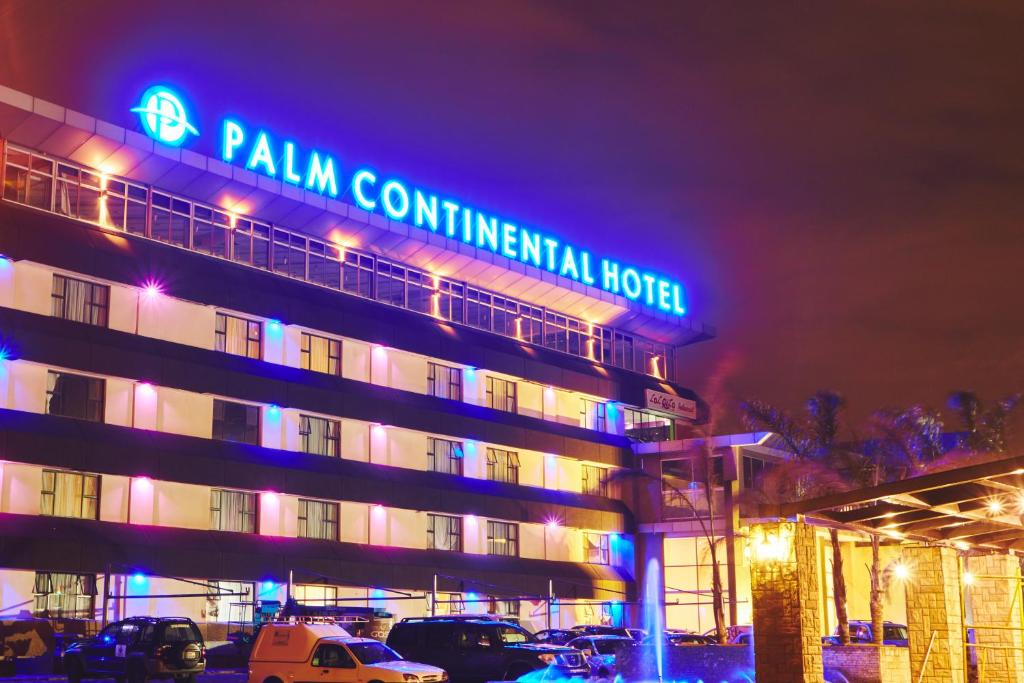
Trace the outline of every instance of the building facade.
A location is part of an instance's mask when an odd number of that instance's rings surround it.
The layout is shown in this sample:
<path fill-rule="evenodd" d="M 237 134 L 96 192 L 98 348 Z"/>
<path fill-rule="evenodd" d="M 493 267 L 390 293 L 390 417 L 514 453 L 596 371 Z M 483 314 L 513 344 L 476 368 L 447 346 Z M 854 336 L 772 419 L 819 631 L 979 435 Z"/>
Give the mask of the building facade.
<path fill-rule="evenodd" d="M 182 615 L 212 626 L 249 620 L 261 600 L 377 607 L 397 616 L 487 612 L 513 616 L 531 628 L 624 620 L 636 595 L 636 518 L 623 498 L 636 443 L 672 438 L 678 421 L 699 420 L 705 406 L 677 380 L 676 348 L 710 337 L 712 331 L 681 317 L 363 209 L 358 206 L 150 139 L 145 119 L 127 129 L 0 87 L 3 192 L 0 211 L 0 602 L 3 613 L 99 621 L 137 614 Z"/>

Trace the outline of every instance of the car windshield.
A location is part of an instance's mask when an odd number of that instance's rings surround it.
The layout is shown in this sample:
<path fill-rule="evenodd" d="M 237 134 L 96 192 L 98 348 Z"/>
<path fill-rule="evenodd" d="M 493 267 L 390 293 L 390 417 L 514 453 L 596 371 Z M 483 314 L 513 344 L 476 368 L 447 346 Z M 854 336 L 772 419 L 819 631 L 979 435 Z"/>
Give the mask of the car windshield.
<path fill-rule="evenodd" d="M 614 655 L 618 649 L 624 645 L 633 642 L 629 639 L 623 638 L 617 638 L 613 639 L 596 639 L 593 641 L 597 654 L 606 655 Z"/>
<path fill-rule="evenodd" d="M 162 642 L 167 643 L 177 643 L 202 642 L 202 639 L 196 627 L 189 623 L 185 622 L 171 622 L 164 624 Z"/>
<path fill-rule="evenodd" d="M 528 642 L 534 642 L 535 638 L 526 630 L 516 626 L 504 625 L 497 628 L 499 637 L 504 644 L 516 644 Z"/>
<path fill-rule="evenodd" d="M 884 640 L 908 640 L 908 632 L 906 627 L 901 625 L 885 625 L 883 631 Z"/>
<path fill-rule="evenodd" d="M 354 657 L 361 663 L 365 665 L 369 665 L 386 662 L 397 661 L 403 659 L 400 655 L 382 643 L 372 642 L 363 642 L 361 643 L 349 643 L 348 646 Z"/>

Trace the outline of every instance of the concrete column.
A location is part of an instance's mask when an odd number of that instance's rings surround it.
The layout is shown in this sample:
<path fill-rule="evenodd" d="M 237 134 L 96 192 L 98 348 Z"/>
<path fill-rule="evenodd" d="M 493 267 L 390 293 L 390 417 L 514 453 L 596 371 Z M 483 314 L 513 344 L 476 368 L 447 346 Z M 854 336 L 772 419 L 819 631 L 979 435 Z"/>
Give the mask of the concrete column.
<path fill-rule="evenodd" d="M 1024 652 L 1020 649 L 1024 644 L 1024 633 L 1020 629 L 1022 625 L 1022 616 L 1020 586 L 1020 565 L 1017 557 L 1003 554 L 970 557 L 968 567 L 974 579 L 965 589 L 975 631 L 975 642 L 980 646 L 977 650 L 980 678 L 988 683 L 1024 683 Z"/>
<path fill-rule="evenodd" d="M 954 549 L 942 547 L 908 546 L 903 552 L 913 572 L 913 579 L 907 582 L 906 595 L 912 680 L 922 683 L 963 683 L 965 662 L 962 632 L 962 612 L 959 588 L 960 582 L 958 556 Z"/>
<path fill-rule="evenodd" d="M 749 541 L 751 553 L 751 585 L 754 633 L 756 638 L 755 665 L 758 679 L 779 683 L 821 683 L 823 676 L 818 578 L 819 568 L 815 530 L 801 522 L 778 522 L 751 526 Z"/>

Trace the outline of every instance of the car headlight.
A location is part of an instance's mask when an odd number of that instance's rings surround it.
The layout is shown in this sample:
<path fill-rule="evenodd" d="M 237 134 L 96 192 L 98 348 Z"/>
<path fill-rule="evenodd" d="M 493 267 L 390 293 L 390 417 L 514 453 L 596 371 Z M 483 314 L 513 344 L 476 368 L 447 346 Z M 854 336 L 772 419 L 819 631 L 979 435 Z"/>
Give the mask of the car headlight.
<path fill-rule="evenodd" d="M 403 675 L 403 680 L 408 683 L 419 683 L 420 679 L 418 675 L 405 673 Z"/>
<path fill-rule="evenodd" d="M 553 665 L 556 661 L 556 656 L 553 654 L 547 653 L 543 653 L 538 655 L 538 659 L 546 665 Z"/>

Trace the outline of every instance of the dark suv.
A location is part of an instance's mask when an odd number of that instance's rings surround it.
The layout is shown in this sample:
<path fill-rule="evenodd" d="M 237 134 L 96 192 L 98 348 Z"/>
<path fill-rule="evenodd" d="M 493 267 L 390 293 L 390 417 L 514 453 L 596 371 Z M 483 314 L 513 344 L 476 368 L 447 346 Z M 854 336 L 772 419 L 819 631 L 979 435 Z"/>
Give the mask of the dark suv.
<path fill-rule="evenodd" d="M 437 666 L 445 670 L 453 680 L 462 683 L 503 680 L 514 680 L 532 671 L 550 667 L 554 678 L 589 677 L 590 670 L 580 651 L 568 647 L 541 643 L 522 627 L 511 623 L 481 619 L 438 618 L 406 619 L 392 627 L 387 639 L 387 645 L 409 660 Z"/>
<path fill-rule="evenodd" d="M 194 683 L 196 674 L 204 672 L 206 663 L 206 651 L 202 637 L 195 623 L 186 618 L 133 617 L 107 626 L 94 637 L 77 642 L 68 647 L 63 656 L 64 667 L 69 683 L 77 683 L 84 678 L 113 678 L 119 683 L 143 683 L 147 678 L 174 679 L 182 683 Z"/>

